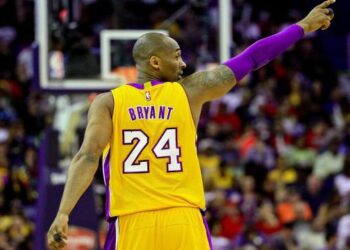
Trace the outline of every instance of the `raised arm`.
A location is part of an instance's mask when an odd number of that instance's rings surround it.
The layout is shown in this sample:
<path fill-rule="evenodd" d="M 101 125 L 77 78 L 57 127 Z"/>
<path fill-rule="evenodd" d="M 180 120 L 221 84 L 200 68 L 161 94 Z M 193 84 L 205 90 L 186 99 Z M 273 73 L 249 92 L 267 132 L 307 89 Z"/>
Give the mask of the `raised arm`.
<path fill-rule="evenodd" d="M 52 224 L 47 234 L 47 242 L 50 249 L 61 249 L 65 247 L 67 240 L 67 236 L 69 215 L 82 195 L 84 193 L 91 183 L 98 167 L 99 160 L 103 150 L 110 140 L 112 133 L 112 124 L 113 98 L 111 93 L 105 93 L 96 97 L 89 110 L 88 117 L 88 122 L 83 142 L 79 152 L 75 155 L 69 168 L 68 177 L 65 186 L 59 209 L 55 219 Z"/>
<path fill-rule="evenodd" d="M 191 103 L 195 105 L 199 104 L 219 98 L 226 94 L 237 82 L 250 72 L 263 66 L 285 51 L 296 42 L 304 36 L 304 33 L 312 32 L 321 28 L 323 30 L 328 28 L 333 17 L 333 11 L 327 7 L 336 1 L 334 0 L 327 0 L 312 9 L 306 17 L 297 23 L 290 26 L 278 33 L 258 41 L 250 46 L 240 54 L 230 59 L 214 69 L 209 71 L 204 71 L 195 73 L 185 78 L 181 81 Z"/>

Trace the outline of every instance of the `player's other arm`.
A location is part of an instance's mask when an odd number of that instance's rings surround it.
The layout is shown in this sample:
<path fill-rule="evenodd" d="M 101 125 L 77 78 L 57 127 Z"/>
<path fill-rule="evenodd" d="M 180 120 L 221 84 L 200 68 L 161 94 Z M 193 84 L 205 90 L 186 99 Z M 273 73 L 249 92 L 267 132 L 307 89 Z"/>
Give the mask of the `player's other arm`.
<path fill-rule="evenodd" d="M 98 167 L 99 160 L 103 150 L 110 140 L 112 133 L 112 124 L 113 98 L 111 93 L 98 95 L 91 105 L 88 114 L 88 122 L 82 145 L 79 151 L 74 157 L 69 168 L 68 175 L 60 205 L 57 215 L 48 232 L 47 237 L 47 242 L 50 249 L 61 249 L 65 246 L 67 238 L 68 222 L 69 216 L 72 210 L 75 206 L 82 195 L 92 182 L 94 175 Z"/>
<path fill-rule="evenodd" d="M 263 66 L 285 51 L 296 42 L 303 37 L 305 33 L 316 31 L 321 28 L 326 30 L 330 25 L 331 20 L 333 17 L 333 12 L 326 7 L 335 2 L 335 0 L 328 0 L 312 9 L 306 17 L 297 23 L 290 26 L 280 32 L 273 35 L 257 41 L 238 55 L 230 59 L 214 69 L 209 71 L 204 71 L 195 73 L 185 78 L 181 81 L 190 100 L 194 103 L 202 103 L 219 98 L 226 94 L 237 82 L 250 72 Z"/>

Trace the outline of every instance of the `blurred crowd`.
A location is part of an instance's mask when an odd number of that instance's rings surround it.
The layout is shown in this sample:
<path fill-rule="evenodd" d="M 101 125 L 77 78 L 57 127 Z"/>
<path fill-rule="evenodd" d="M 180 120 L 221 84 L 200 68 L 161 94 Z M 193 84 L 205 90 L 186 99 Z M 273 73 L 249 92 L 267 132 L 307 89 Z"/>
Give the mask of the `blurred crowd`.
<path fill-rule="evenodd" d="M 202 170 L 207 202 L 207 217 L 213 238 L 214 250 L 240 249 L 313 250 L 343 250 L 350 248 L 350 78 L 340 74 L 330 61 L 319 35 L 311 35 L 302 40 L 276 60 L 241 80 L 244 87 L 236 87 L 222 99 L 204 106 L 198 130 L 198 154 Z M 44 129 L 52 124 L 55 109 L 48 94 L 31 88 L 33 73 L 31 45 L 34 39 L 34 0 L 0 0 L 0 249 L 32 249 L 38 177 L 38 150 Z M 81 0 L 73 1 L 79 11 L 70 13 L 67 1 L 54 1 L 51 6 L 50 49 L 63 51 L 72 66 L 69 75 L 73 77 L 85 73 L 96 74 L 99 57 L 99 34 L 102 29 L 165 28 L 179 42 L 190 73 L 210 63 L 218 61 L 218 22 L 217 1 L 201 0 L 192 1 L 172 0 L 164 1 L 150 0 L 136 1 L 132 0 L 114 1 Z M 310 8 L 308 1 L 254 1 L 234 0 L 232 49 L 236 55 L 254 41 L 276 32 L 287 25 L 300 19 Z M 75 67 L 72 57 L 85 55 L 89 62 L 88 72 Z M 101 175 L 96 181 L 102 183 Z"/>
<path fill-rule="evenodd" d="M 33 75 L 33 70 L 31 66 L 31 44 L 34 39 L 34 1 L 12 1 L 0 0 L 0 7 L 0 249 L 8 250 L 23 249 L 32 249 L 32 244 L 34 225 L 35 203 L 37 196 L 36 188 L 37 178 L 37 151 L 39 144 L 39 136 L 45 125 L 45 111 L 41 103 L 43 99 L 41 94 L 35 92 L 30 89 L 31 79 Z"/>

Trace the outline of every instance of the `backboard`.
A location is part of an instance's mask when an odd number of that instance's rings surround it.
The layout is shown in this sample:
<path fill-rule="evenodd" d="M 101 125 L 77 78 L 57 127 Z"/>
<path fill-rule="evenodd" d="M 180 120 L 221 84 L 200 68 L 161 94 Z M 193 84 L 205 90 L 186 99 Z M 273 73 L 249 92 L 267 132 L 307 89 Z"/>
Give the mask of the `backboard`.
<path fill-rule="evenodd" d="M 37 45 L 33 49 L 35 61 L 37 68 L 36 82 L 40 89 L 48 90 L 69 91 L 102 91 L 110 89 L 131 81 L 135 81 L 136 75 L 136 71 L 131 56 L 132 46 L 138 37 L 148 32 L 159 32 L 167 35 L 169 31 L 163 30 L 101 30 L 100 35 L 95 44 L 89 48 L 83 47 L 84 41 L 79 42 L 76 38 L 76 44 L 69 50 L 64 48 L 65 44 L 61 45 L 57 45 L 57 40 L 68 40 L 73 38 L 60 37 L 58 23 L 63 23 L 69 14 L 62 10 L 59 13 L 60 20 L 56 21 L 57 17 L 53 15 L 52 10 L 57 7 L 52 1 L 42 0 L 36 0 L 36 37 Z M 74 30 L 74 23 L 69 23 L 71 29 Z"/>

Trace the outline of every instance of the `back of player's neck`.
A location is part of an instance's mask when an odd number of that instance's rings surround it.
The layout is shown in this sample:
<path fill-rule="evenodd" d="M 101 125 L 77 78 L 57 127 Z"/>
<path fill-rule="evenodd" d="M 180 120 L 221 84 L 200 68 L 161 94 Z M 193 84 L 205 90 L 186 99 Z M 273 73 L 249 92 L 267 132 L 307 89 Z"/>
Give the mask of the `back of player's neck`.
<path fill-rule="evenodd" d="M 156 78 L 144 77 L 137 77 L 137 78 L 136 82 L 142 84 L 149 82 L 155 81 L 159 81 L 160 80 Z"/>

